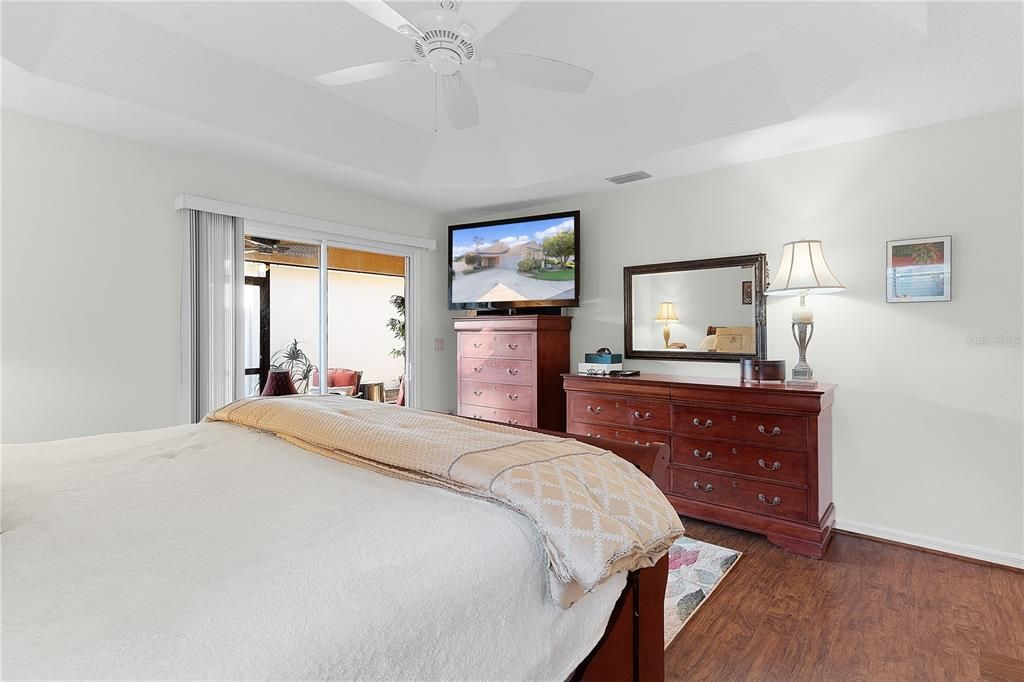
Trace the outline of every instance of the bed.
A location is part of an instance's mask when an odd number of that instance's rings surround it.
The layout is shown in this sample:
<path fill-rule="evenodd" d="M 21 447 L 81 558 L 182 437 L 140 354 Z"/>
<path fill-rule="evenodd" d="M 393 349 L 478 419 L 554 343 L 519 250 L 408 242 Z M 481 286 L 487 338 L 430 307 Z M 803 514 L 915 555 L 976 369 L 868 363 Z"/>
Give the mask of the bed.
<path fill-rule="evenodd" d="M 138 679 L 439 679 L 660 679 L 663 674 L 661 610 L 667 561 L 610 576 L 566 608 L 553 601 L 544 569 L 546 549 L 530 519 L 507 506 L 326 457 L 260 430 L 219 422 L 5 448 L 3 479 L 3 675 L 4 679 L 105 678 Z M 653 477 L 664 471 L 667 449 L 619 445 L 621 452 Z M 375 405 L 375 410 L 402 410 L 388 405 Z"/>

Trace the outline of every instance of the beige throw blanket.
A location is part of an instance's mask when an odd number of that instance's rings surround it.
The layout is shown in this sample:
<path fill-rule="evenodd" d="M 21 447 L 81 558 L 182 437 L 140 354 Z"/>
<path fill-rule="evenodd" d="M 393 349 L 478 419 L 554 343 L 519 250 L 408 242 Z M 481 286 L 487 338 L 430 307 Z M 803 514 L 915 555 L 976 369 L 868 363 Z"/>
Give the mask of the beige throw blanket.
<path fill-rule="evenodd" d="M 579 442 L 497 425 L 350 398 L 330 396 L 295 396 L 280 398 L 244 399 L 212 412 L 206 420 L 227 422 L 270 432 L 304 449 L 395 476 L 439 486 L 508 506 L 533 521 L 549 558 L 551 597 L 565 608 L 614 573 L 651 566 L 684 531 L 678 516 L 654 483 L 628 462 L 606 451 Z"/>

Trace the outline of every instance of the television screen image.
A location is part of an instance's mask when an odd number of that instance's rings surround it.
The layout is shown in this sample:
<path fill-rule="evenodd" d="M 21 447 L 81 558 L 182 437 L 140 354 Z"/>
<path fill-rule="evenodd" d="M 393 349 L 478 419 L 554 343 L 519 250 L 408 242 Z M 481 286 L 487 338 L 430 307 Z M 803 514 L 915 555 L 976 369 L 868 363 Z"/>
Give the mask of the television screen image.
<path fill-rule="evenodd" d="M 477 309 L 527 307 L 533 306 L 554 307 L 578 305 L 578 289 L 579 275 L 577 267 L 579 212 L 563 213 L 451 226 L 449 243 L 450 265 L 450 307 Z"/>

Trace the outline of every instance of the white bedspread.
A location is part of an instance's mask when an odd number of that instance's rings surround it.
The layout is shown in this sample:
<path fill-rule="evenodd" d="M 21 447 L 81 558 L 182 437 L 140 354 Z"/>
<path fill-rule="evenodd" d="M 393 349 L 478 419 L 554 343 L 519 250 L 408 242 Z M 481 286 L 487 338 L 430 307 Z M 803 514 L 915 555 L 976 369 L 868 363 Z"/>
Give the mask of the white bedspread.
<path fill-rule="evenodd" d="M 498 505 L 359 469 L 289 445 L 275 437 L 219 422 L 3 448 L 2 620 L 2 678 L 243 679 L 564 679 L 601 638 L 626 576 L 615 576 L 571 608 L 563 610 L 546 598 L 545 554 L 528 520 Z"/>

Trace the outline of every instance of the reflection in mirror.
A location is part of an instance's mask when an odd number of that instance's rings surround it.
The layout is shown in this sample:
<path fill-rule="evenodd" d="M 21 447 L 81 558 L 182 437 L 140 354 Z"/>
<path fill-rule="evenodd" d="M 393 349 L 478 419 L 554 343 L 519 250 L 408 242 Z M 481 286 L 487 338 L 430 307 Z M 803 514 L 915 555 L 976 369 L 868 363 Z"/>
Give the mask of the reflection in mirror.
<path fill-rule="evenodd" d="M 626 268 L 627 309 L 626 313 L 627 357 L 676 358 L 690 360 L 735 361 L 742 357 L 757 357 L 763 353 L 763 325 L 759 324 L 763 314 L 763 256 L 755 256 L 708 260 Z"/>

